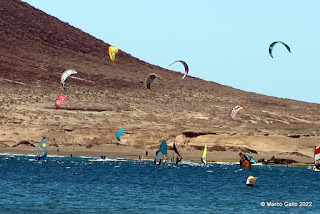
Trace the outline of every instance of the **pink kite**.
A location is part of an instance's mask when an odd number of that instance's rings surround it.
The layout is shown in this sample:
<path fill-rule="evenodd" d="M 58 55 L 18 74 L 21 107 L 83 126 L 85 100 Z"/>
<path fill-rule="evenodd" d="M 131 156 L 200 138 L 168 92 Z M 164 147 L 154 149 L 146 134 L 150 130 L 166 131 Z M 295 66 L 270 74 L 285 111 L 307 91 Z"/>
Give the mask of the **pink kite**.
<path fill-rule="evenodd" d="M 62 95 L 58 96 L 58 97 L 55 102 L 56 108 L 57 109 L 59 109 L 61 104 L 62 104 L 63 100 L 68 99 L 68 97 L 63 95 Z"/>

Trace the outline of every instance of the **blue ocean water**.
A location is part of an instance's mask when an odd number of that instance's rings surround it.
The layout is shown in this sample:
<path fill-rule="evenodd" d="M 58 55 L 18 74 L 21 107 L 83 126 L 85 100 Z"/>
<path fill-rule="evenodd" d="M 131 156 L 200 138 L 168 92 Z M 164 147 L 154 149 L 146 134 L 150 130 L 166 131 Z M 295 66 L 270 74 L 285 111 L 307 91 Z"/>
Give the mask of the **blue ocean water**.
<path fill-rule="evenodd" d="M 178 167 L 168 163 L 160 166 L 154 165 L 152 161 L 145 161 L 141 163 L 137 160 L 129 160 L 117 159 L 105 161 L 91 161 L 87 158 L 69 157 L 49 157 L 44 161 L 34 161 L 33 157 L 23 156 L 15 156 L 1 155 L 0 160 L 0 213 L 69 213 L 205 213 L 320 213 L 319 185 L 320 173 L 314 172 L 309 167 L 261 166 L 253 166 L 251 170 L 239 170 L 239 165 L 210 163 L 208 168 L 197 163 L 183 162 Z M 246 179 L 251 175 L 257 177 L 255 188 L 250 188 L 245 185 Z M 299 206 L 285 206 L 287 202 L 293 202 Z M 278 203 L 279 206 L 272 206 L 271 202 Z M 310 202 L 304 204 L 299 202 Z"/>

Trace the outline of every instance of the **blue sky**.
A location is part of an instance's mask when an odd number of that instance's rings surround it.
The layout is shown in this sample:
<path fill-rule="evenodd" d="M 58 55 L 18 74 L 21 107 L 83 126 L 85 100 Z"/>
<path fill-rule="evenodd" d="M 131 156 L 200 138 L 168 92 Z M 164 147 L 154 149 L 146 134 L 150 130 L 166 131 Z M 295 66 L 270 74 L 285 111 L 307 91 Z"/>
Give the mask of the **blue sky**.
<path fill-rule="evenodd" d="M 159 1 L 141 0 L 89 0 L 57 0 L 53 1 L 23 0 L 33 6 L 70 24 L 128 53 L 145 61 L 159 66 L 177 71 L 183 72 L 183 66 L 179 64 L 168 66 L 170 62 L 179 59 L 188 62 L 190 75 L 243 90 L 277 97 L 295 99 L 309 102 L 320 103 L 320 83 L 320 29 L 319 25 L 320 15 L 319 11 L 320 1 L 276 0 L 261 1 L 255 0 L 228 0 L 224 1 L 210 0 L 163 0 Z M 292 48 L 290 54 L 285 47 L 278 44 L 273 50 L 274 58 L 269 57 L 268 48 L 273 41 L 283 41 Z"/>

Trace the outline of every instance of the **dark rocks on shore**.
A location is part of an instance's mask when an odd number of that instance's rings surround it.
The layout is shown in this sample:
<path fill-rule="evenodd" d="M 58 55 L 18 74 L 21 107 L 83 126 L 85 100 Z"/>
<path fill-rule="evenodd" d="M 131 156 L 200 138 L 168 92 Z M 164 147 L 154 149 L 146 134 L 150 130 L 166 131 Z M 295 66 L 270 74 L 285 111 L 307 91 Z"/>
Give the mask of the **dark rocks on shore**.
<path fill-rule="evenodd" d="M 34 147 L 36 146 L 28 141 L 23 140 L 18 143 L 12 146 L 12 147 L 16 147 L 21 145 L 32 146 L 30 147 Z"/>
<path fill-rule="evenodd" d="M 298 162 L 292 159 L 276 158 L 273 156 L 272 155 L 271 159 L 270 159 L 266 161 L 265 159 L 261 159 L 257 161 L 260 163 L 267 164 L 281 164 L 286 165 L 294 163 L 298 163 Z"/>
<path fill-rule="evenodd" d="M 239 147 L 232 146 L 228 147 L 228 150 L 231 151 L 243 152 L 248 153 L 252 153 L 257 154 L 259 153 L 255 150 L 244 147 Z"/>

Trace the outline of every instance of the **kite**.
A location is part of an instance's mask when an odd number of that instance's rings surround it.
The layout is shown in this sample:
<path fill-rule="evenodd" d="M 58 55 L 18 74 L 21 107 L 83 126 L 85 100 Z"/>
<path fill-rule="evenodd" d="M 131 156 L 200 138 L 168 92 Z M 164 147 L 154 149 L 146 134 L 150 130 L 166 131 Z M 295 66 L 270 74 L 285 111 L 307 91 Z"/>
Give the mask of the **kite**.
<path fill-rule="evenodd" d="M 61 76 L 61 82 L 62 86 L 64 89 L 65 91 L 66 89 L 65 84 L 68 77 L 73 74 L 78 74 L 78 72 L 73 69 L 69 69 L 65 71 L 64 71 Z"/>
<path fill-rule="evenodd" d="M 279 43 L 283 44 L 287 49 L 291 54 L 291 52 L 290 47 L 286 44 L 280 41 L 276 41 L 272 43 L 269 47 L 269 53 L 272 58 L 273 58 L 273 52 L 272 54 L 274 46 Z"/>
<path fill-rule="evenodd" d="M 175 63 L 178 62 L 182 63 L 184 65 L 185 69 L 185 73 L 183 77 L 181 78 L 184 79 L 188 74 L 189 69 L 187 63 L 181 60 L 177 60 L 173 62 L 168 65 L 170 66 Z"/>
<path fill-rule="evenodd" d="M 125 129 L 119 129 L 116 133 L 116 137 L 120 142 L 121 140 L 120 139 L 120 135 L 124 132 L 126 132 Z"/>
<path fill-rule="evenodd" d="M 245 107 L 241 106 L 235 106 L 231 111 L 231 115 L 230 115 L 232 120 L 235 120 L 236 116 L 241 110 L 245 110 Z"/>
<path fill-rule="evenodd" d="M 118 48 L 113 46 L 109 46 L 109 56 L 111 61 L 115 63 L 116 57 L 116 56 L 118 53 Z"/>
<path fill-rule="evenodd" d="M 63 101 L 63 100 L 68 99 L 68 97 L 64 95 L 60 95 L 60 97 L 59 95 L 55 102 L 56 108 L 57 109 L 59 109 Z"/>
<path fill-rule="evenodd" d="M 159 75 L 152 73 L 150 73 L 147 77 L 145 83 L 146 86 L 148 90 L 151 90 L 151 84 L 155 78 L 159 78 L 161 81 L 162 79 Z"/>

